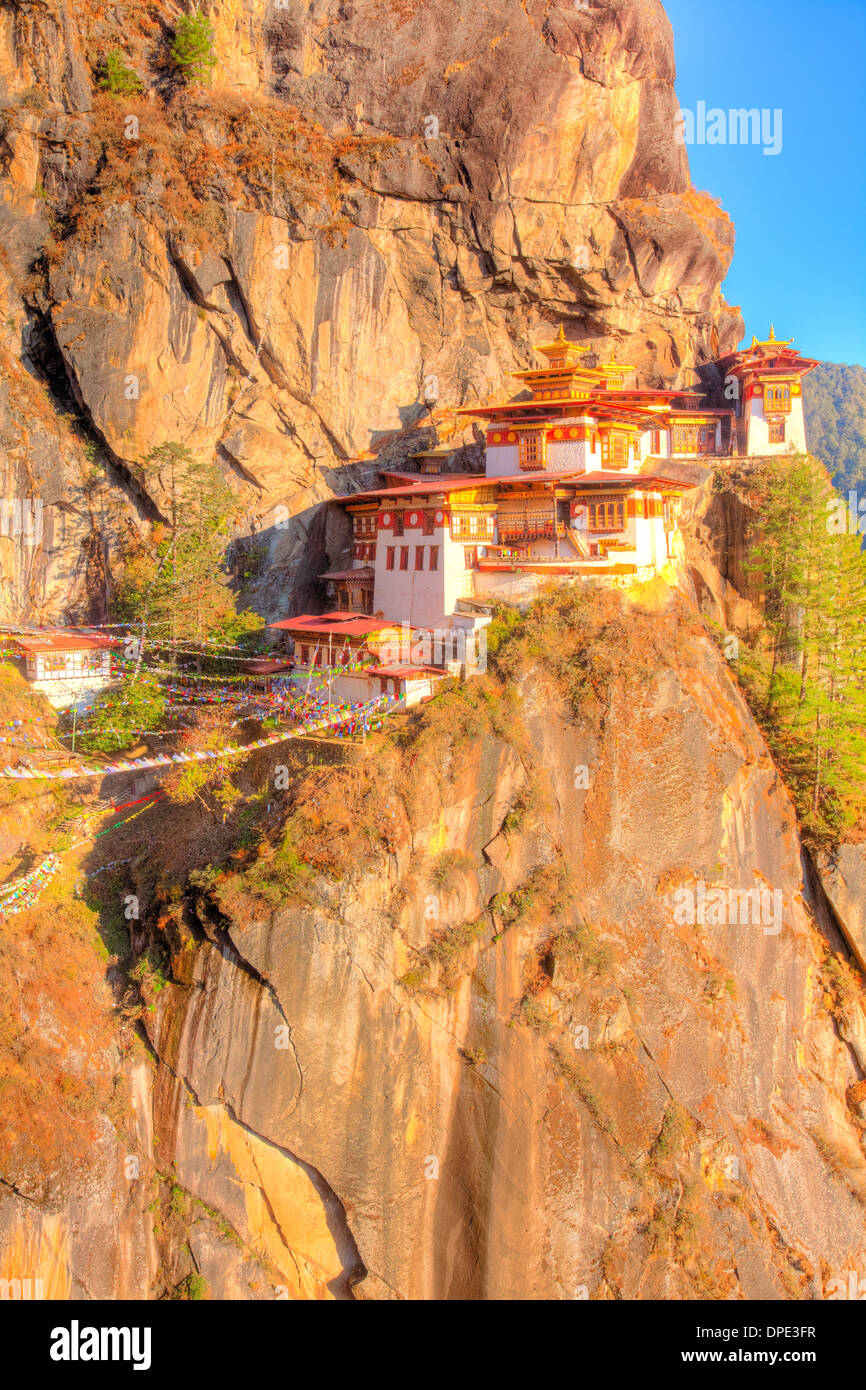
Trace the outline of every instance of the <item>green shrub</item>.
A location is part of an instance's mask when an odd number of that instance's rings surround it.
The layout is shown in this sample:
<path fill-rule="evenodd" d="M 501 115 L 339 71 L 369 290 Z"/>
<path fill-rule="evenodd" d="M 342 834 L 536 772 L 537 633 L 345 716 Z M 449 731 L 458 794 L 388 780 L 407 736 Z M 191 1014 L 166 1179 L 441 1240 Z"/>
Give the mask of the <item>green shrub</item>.
<path fill-rule="evenodd" d="M 431 866 L 429 872 L 429 880 L 432 885 L 441 888 L 446 887 L 460 870 L 473 867 L 474 862 L 471 857 L 463 852 L 455 850 L 445 850 L 438 855 Z"/>
<path fill-rule="evenodd" d="M 122 53 L 117 50 L 112 50 L 107 55 L 103 62 L 99 85 L 113 95 L 134 95 L 140 93 L 143 89 L 143 85 L 134 70 L 125 64 Z"/>
<path fill-rule="evenodd" d="M 187 82 L 202 83 L 209 78 L 217 62 L 213 49 L 214 43 L 214 32 L 207 17 L 197 10 L 191 15 L 184 15 L 179 18 L 170 50 L 172 58 Z"/>

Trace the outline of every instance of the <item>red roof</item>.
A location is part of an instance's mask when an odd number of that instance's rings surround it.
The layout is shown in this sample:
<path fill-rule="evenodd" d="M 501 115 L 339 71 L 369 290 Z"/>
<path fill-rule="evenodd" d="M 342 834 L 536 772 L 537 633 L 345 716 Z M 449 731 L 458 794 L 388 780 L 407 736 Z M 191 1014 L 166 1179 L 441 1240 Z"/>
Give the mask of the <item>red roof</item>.
<path fill-rule="evenodd" d="M 677 488 L 688 489 L 697 485 L 688 482 L 672 479 L 659 474 L 641 474 L 599 471 L 585 474 L 574 481 L 580 485 L 585 484 L 593 486 L 602 485 L 606 487 L 616 483 L 643 491 L 653 491 L 672 486 Z"/>
<path fill-rule="evenodd" d="M 404 486 L 375 488 L 368 491 L 341 496 L 335 499 L 347 505 L 359 500 L 387 496 L 394 498 L 447 493 L 480 486 L 489 485 L 489 480 L 482 474 L 464 475 L 453 474 L 449 475 L 431 475 L 426 480 Z"/>
<path fill-rule="evenodd" d="M 98 635 L 84 635 L 59 631 L 47 632 L 13 636 L 12 640 L 25 652 L 36 653 L 47 651 L 69 651 L 103 649 L 115 645 L 119 639 L 113 637 Z"/>
<path fill-rule="evenodd" d="M 328 579 L 332 580 L 354 578 L 373 578 L 375 574 L 375 570 L 372 566 L 367 565 L 347 570 L 326 572 L 318 576 L 321 579 Z"/>
<path fill-rule="evenodd" d="M 443 481 L 452 482 L 457 481 L 476 482 L 484 480 L 484 474 L 476 472 L 453 472 L 422 474 L 417 471 L 383 470 L 381 472 L 383 477 L 400 479 L 412 484 L 424 483 L 432 488 L 436 483 Z"/>
<path fill-rule="evenodd" d="M 630 392 L 612 391 L 604 394 L 575 400 L 551 401 L 521 401 L 483 407 L 461 408 L 456 413 L 494 420 L 501 416 L 503 429 L 506 422 L 513 427 L 520 427 L 521 423 L 538 424 L 547 419 L 578 418 L 613 418 L 618 414 L 633 418 L 638 417 L 655 418 L 656 412 L 651 411 L 648 404 L 629 399 Z M 649 393 L 659 404 L 667 406 L 671 402 L 660 399 L 663 393 Z M 691 393 L 674 393 L 678 397 L 687 396 Z"/>
<path fill-rule="evenodd" d="M 588 482 L 595 483 L 633 483 L 640 480 L 640 474 L 617 471 L 604 471 L 586 472 L 582 470 L 566 471 L 541 470 L 523 472 L 489 480 L 499 485 L 520 485 L 525 486 L 529 483 L 565 483 L 571 484 Z"/>
<path fill-rule="evenodd" d="M 293 670 L 293 663 L 284 661 L 263 659 L 252 659 L 240 663 L 240 668 L 244 673 L 262 675 L 274 674 L 278 672 L 289 672 Z"/>
<path fill-rule="evenodd" d="M 442 677 L 448 674 L 444 669 L 435 667 L 423 665 L 413 666 L 394 664 L 366 668 L 366 674 L 390 678 L 405 678 L 418 679 L 432 674 Z"/>
<path fill-rule="evenodd" d="M 704 393 L 690 388 L 677 389 L 625 388 L 618 390 L 600 389 L 593 391 L 590 401 L 596 399 L 603 400 L 633 397 L 649 397 L 663 401 L 669 398 L 696 397 L 700 399 Z"/>
<path fill-rule="evenodd" d="M 324 635 L 333 634 L 338 638 L 345 635 L 356 636 L 365 636 L 399 627 L 399 623 L 386 620 L 340 614 L 340 622 L 335 622 L 330 614 L 314 616 L 306 615 L 269 624 L 273 628 L 313 635 Z"/>

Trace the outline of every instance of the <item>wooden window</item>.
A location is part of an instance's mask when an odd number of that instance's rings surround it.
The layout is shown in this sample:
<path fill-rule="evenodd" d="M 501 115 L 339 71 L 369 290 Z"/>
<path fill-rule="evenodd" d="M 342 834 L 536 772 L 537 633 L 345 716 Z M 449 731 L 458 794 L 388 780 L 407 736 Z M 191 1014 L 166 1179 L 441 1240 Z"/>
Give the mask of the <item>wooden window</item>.
<path fill-rule="evenodd" d="M 400 546 L 400 570 L 403 571 L 408 570 L 409 566 L 409 546 Z"/>
<path fill-rule="evenodd" d="M 423 515 L 424 522 L 423 535 L 432 535 L 434 531 L 434 513 L 430 511 L 425 511 Z"/>
<path fill-rule="evenodd" d="M 609 431 L 602 436 L 602 462 L 612 469 L 626 468 L 629 460 L 628 435 L 621 431 Z"/>
<path fill-rule="evenodd" d="M 657 429 L 652 431 L 651 451 L 653 455 L 657 456 L 661 454 L 661 431 Z"/>
<path fill-rule="evenodd" d="M 786 438 L 786 423 L 784 418 L 774 418 L 769 421 L 769 442 L 772 444 L 784 443 Z"/>
<path fill-rule="evenodd" d="M 589 506 L 589 530 L 597 532 L 624 532 L 626 517 L 624 500 L 594 501 Z"/>
<path fill-rule="evenodd" d="M 415 571 L 421 571 L 424 567 L 424 558 L 425 546 L 416 546 L 415 551 Z"/>
<path fill-rule="evenodd" d="M 397 511 L 394 516 L 394 536 L 402 536 L 404 533 L 404 513 Z"/>
<path fill-rule="evenodd" d="M 56 674 L 65 672 L 67 665 L 67 658 L 66 654 L 50 654 L 45 656 L 45 669 L 47 673 Z"/>
<path fill-rule="evenodd" d="M 692 454 L 699 452 L 699 427 L 695 425 L 675 425 L 672 431 L 673 453 Z"/>
<path fill-rule="evenodd" d="M 393 545 L 386 548 L 386 570 L 393 571 L 395 567 L 395 557 L 396 549 Z"/>
<path fill-rule="evenodd" d="M 770 385 L 766 386 L 764 394 L 766 411 L 776 413 L 783 412 L 787 414 L 790 410 L 790 384 L 774 386 Z"/>
<path fill-rule="evenodd" d="M 437 546 L 430 546 L 430 554 L 429 569 L 432 571 L 438 571 L 439 547 Z"/>
<path fill-rule="evenodd" d="M 521 470 L 527 471 L 543 469 L 546 462 L 546 437 L 544 431 L 539 430 L 521 432 L 519 438 L 519 466 Z"/>
<path fill-rule="evenodd" d="M 477 547 L 464 547 L 464 568 L 470 570 L 477 568 Z"/>

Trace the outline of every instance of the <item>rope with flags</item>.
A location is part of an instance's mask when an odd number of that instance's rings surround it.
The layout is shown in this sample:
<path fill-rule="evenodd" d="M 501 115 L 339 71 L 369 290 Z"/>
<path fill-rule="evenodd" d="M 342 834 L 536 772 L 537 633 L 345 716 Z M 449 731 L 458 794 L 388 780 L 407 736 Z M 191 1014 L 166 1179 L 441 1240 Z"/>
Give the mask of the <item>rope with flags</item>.
<path fill-rule="evenodd" d="M 74 780 L 153 768 L 162 768 L 200 761 L 245 756 L 260 749 L 314 733 L 334 729 L 340 737 L 343 726 L 349 724 L 354 731 L 367 732 L 374 718 L 379 720 L 405 702 L 404 698 L 386 694 L 348 711 L 345 707 L 326 718 L 304 723 L 293 729 L 281 731 L 241 746 L 228 745 L 216 750 L 164 753 L 153 757 L 119 761 L 102 765 L 60 769 L 56 771 L 46 769 L 6 767 L 0 770 L 0 776 L 22 780 Z"/>

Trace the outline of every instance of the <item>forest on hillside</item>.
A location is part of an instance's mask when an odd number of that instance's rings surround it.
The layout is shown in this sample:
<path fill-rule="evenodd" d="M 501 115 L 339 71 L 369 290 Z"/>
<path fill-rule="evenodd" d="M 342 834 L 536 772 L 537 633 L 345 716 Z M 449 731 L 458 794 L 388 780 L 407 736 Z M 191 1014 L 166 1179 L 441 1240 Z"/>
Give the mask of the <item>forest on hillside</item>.
<path fill-rule="evenodd" d="M 866 485 L 866 370 L 862 366 L 830 363 L 824 363 L 804 378 L 804 400 L 808 441 L 811 452 L 825 464 L 841 493 Z"/>

